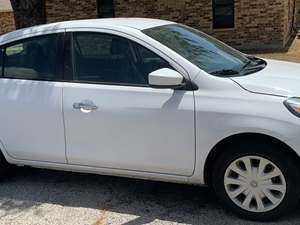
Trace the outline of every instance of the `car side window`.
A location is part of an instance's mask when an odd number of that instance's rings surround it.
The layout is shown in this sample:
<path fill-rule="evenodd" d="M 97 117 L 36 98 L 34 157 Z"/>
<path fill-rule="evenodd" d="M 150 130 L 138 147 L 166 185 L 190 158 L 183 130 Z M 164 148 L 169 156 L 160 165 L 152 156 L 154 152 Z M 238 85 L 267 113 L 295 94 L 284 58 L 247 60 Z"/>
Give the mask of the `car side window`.
<path fill-rule="evenodd" d="M 132 85 L 137 85 L 148 86 L 148 74 L 159 68 L 170 67 L 167 62 L 149 50 L 127 39 L 115 35 L 87 32 L 79 32 L 73 34 L 73 55 L 75 67 L 74 78 L 75 81 L 119 84 Z"/>
<path fill-rule="evenodd" d="M 55 80 L 59 72 L 57 70 L 59 62 L 58 61 L 59 58 L 58 53 L 58 42 L 59 44 L 58 33 L 49 35 L 31 38 L 16 42 L 13 44 L 6 47 L 4 57 L 4 77 L 10 78 L 25 79 L 51 80 Z"/>
<path fill-rule="evenodd" d="M 147 83 L 148 85 L 148 76 L 150 73 L 159 69 L 165 68 L 169 68 L 172 69 L 171 65 L 166 61 L 156 54 L 148 49 L 138 44 L 135 44 L 137 53 L 137 57 L 138 59 L 136 65 L 139 71 L 144 79 Z"/>

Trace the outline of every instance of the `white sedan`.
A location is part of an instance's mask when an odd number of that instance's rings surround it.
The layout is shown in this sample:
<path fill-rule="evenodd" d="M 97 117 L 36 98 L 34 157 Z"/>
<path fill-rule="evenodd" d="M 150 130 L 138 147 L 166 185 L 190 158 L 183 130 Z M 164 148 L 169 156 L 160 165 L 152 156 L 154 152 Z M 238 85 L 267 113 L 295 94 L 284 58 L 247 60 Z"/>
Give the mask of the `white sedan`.
<path fill-rule="evenodd" d="M 12 164 L 54 169 L 85 172 L 211 186 L 224 206 L 245 218 L 257 220 L 271 220 L 283 215 L 295 206 L 300 196 L 299 174 L 300 170 L 300 65 L 291 63 L 262 59 L 246 55 L 199 31 L 183 25 L 167 21 L 136 18 L 73 21 L 44 25 L 20 30 L 0 36 L 0 147 L 2 154 L 0 158 L 0 175 L 4 176 Z"/>

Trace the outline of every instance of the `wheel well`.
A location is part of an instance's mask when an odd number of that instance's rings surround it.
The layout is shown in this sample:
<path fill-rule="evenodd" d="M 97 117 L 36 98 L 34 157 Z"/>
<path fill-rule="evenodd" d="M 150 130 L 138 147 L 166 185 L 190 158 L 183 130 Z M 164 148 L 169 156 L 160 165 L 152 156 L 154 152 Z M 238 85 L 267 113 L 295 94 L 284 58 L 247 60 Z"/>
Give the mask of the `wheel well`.
<path fill-rule="evenodd" d="M 211 177 L 210 175 L 215 161 L 223 152 L 222 150 L 226 148 L 228 145 L 235 144 L 244 143 L 242 144 L 248 143 L 250 144 L 254 142 L 265 142 L 275 144 L 281 148 L 279 149 L 285 150 L 287 155 L 288 154 L 289 154 L 291 158 L 295 159 L 296 162 L 299 167 L 299 171 L 300 169 L 300 158 L 298 154 L 289 146 L 276 138 L 264 134 L 254 133 L 245 133 L 241 134 L 238 134 L 230 136 L 222 140 L 214 146 L 212 150 L 210 152 L 205 163 L 204 172 L 204 180 L 207 185 L 211 185 Z"/>

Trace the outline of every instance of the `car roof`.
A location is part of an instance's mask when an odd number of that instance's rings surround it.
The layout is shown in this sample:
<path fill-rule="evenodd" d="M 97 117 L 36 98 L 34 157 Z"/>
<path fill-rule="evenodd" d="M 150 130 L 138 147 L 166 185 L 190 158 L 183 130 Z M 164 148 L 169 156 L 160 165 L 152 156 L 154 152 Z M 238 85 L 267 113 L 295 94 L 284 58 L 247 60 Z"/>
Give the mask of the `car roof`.
<path fill-rule="evenodd" d="M 174 24 L 174 22 L 164 20 L 144 18 L 110 18 L 108 19 L 97 19 L 79 20 L 60 22 L 42 25 L 35 26 L 14 31 L 0 36 L 0 44 L 8 41 L 13 39 L 17 39 L 25 35 L 47 31 L 52 31 L 71 28 L 77 29 L 75 28 L 117 28 L 115 29 L 122 28 L 129 29 L 142 30 L 151 28 L 170 24 Z"/>

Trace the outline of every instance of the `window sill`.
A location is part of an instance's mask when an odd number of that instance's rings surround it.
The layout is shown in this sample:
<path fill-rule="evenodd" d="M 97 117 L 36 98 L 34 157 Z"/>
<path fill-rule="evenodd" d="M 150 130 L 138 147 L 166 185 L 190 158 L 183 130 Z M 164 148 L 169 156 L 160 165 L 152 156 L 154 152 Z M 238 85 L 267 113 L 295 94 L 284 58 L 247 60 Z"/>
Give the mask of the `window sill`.
<path fill-rule="evenodd" d="M 237 29 L 234 27 L 232 28 L 213 28 L 212 31 L 214 32 L 218 32 L 221 31 L 219 32 L 226 31 L 234 31 Z"/>

